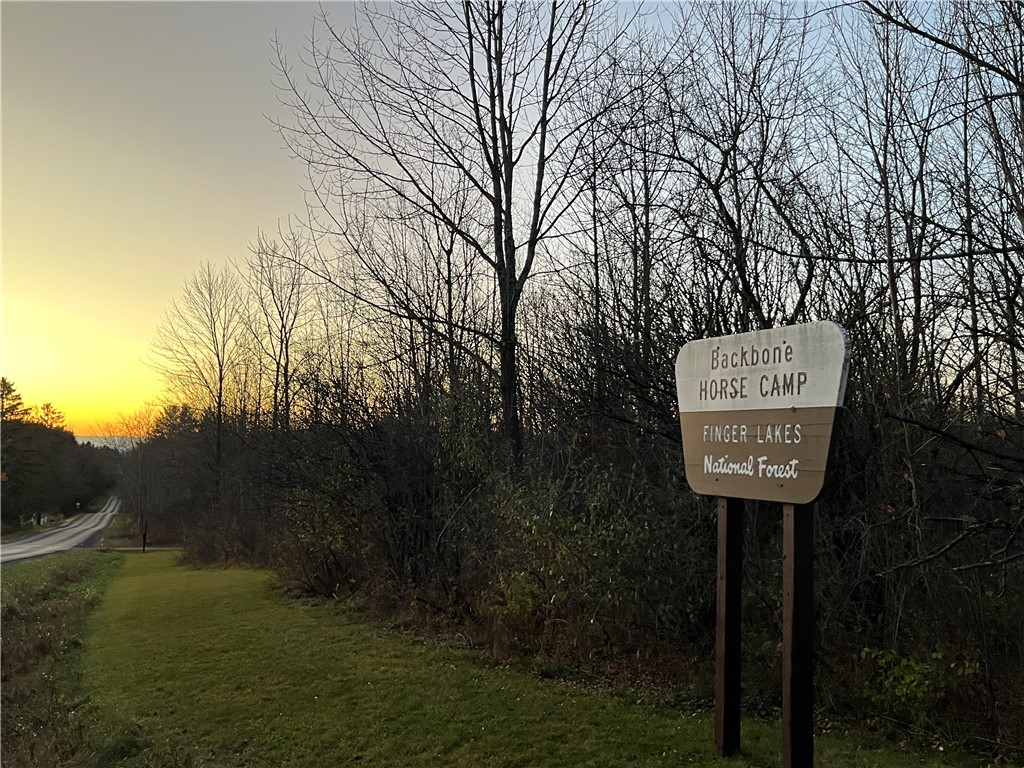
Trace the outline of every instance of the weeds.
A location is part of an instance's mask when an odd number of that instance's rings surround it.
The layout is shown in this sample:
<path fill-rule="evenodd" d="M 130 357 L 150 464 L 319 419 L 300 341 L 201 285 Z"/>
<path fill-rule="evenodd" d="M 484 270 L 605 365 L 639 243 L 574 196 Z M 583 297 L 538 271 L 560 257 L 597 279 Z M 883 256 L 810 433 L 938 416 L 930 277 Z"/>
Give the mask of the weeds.
<path fill-rule="evenodd" d="M 86 701 L 81 688 L 80 667 L 75 660 L 80 654 L 88 614 L 99 605 L 104 590 L 121 563 L 121 556 L 89 552 L 73 552 L 4 569 L 0 605 L 3 634 L 3 653 L 0 659 L 0 727 L 2 731 L 2 767 L 13 768 L 20 766 L 59 766 L 71 764 L 92 748 L 89 730 L 84 714 Z"/>

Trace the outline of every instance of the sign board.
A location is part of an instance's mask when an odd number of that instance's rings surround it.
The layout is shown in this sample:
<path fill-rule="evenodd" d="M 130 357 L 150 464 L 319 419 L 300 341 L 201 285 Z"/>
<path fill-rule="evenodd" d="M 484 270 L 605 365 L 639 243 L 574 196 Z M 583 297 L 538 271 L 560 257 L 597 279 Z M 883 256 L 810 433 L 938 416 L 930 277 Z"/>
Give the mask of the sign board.
<path fill-rule="evenodd" d="M 676 380 L 686 476 L 691 488 L 699 494 L 799 504 L 809 503 L 817 497 L 823 484 L 835 410 L 844 399 L 850 347 L 844 330 L 835 323 L 824 321 L 688 342 L 680 351 L 676 361 Z"/>

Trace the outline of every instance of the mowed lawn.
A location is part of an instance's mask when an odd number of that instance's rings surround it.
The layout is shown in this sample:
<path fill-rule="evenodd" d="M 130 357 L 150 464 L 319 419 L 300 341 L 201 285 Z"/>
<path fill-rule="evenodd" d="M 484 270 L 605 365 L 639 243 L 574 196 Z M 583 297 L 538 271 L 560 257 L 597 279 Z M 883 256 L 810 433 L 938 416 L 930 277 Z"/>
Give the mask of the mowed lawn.
<path fill-rule="evenodd" d="M 385 765 L 390 766 L 779 766 L 778 724 L 745 720 L 743 756 L 717 761 L 712 746 L 713 717 L 635 700 L 621 693 L 594 692 L 536 678 L 515 669 L 492 667 L 478 654 L 386 632 L 341 607 L 304 605 L 275 591 L 268 573 L 244 569 L 195 569 L 175 565 L 175 553 L 131 554 L 92 621 L 85 657 L 85 683 L 101 721 L 114 736 L 100 765 L 289 766 Z M 868 748 L 844 736 L 829 734 L 817 738 L 817 763 L 824 766 L 921 766 L 958 764 L 949 756 L 902 753 L 890 746 Z"/>

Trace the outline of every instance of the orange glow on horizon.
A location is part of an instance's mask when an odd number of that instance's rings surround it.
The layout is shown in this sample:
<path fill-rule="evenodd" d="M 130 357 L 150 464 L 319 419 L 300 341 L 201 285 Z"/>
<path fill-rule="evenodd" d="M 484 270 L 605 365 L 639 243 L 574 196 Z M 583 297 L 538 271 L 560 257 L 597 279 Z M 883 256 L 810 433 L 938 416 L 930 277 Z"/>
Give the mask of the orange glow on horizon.
<path fill-rule="evenodd" d="M 65 416 L 65 426 L 77 436 L 142 436 L 129 434 L 134 431 L 124 423 L 137 413 L 146 409 L 148 403 L 153 403 L 158 395 L 155 391 L 148 397 L 126 388 L 121 391 L 82 393 L 66 393 L 58 387 L 51 387 L 45 383 L 38 387 L 32 387 L 30 379 L 8 376 L 28 407 L 40 406 L 48 402 Z M 28 382 L 27 387 L 21 382 Z"/>
<path fill-rule="evenodd" d="M 278 36 L 290 49 L 303 43 L 316 9 L 291 3 L 69 3 L 56 12 L 49 4 L 13 3 L 3 5 L 2 261 L 0 370 L 30 407 L 51 403 L 77 435 L 100 435 L 162 397 L 162 381 L 147 364 L 150 343 L 163 311 L 192 272 L 203 262 L 227 263 L 245 257 L 258 231 L 274 231 L 280 222 L 305 211 L 305 168 L 282 147 L 266 116 L 279 117 L 280 102 L 268 41 Z"/>
<path fill-rule="evenodd" d="M 28 407 L 49 403 L 64 415 L 67 427 L 77 435 L 103 435 L 120 429 L 121 416 L 133 414 L 160 397 L 161 387 L 159 376 L 143 362 L 148 352 L 148 328 L 132 329 L 134 333 L 111 327 L 103 317 L 53 304 L 41 305 L 5 291 L 3 306 L 3 354 L 2 375 L 11 382 Z"/>

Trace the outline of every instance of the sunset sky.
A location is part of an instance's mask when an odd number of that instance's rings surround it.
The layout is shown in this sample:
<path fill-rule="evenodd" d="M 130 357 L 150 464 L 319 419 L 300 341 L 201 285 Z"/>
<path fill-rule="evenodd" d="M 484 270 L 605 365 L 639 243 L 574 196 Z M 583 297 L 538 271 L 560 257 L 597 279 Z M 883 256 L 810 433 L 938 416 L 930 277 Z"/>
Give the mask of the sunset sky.
<path fill-rule="evenodd" d="M 105 2 L 4 2 L 0 6 L 2 33 L 2 371 L 30 406 L 50 402 L 66 414 L 69 426 L 78 435 L 103 433 L 102 426 L 159 398 L 160 379 L 146 364 L 151 339 L 164 309 L 200 263 L 240 261 L 260 229 L 272 232 L 291 215 L 304 216 L 303 167 L 285 151 L 267 116 L 281 116 L 271 40 L 276 31 L 293 62 L 297 60 L 318 7 L 312 3 L 196 2 L 155 3 Z M 352 18 L 352 4 L 326 4 L 337 24 Z"/>

